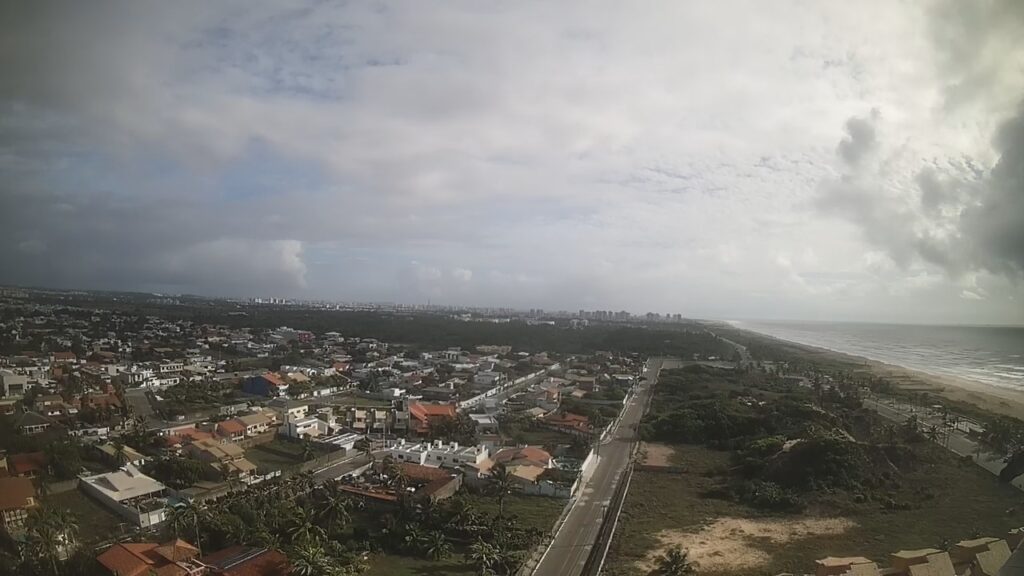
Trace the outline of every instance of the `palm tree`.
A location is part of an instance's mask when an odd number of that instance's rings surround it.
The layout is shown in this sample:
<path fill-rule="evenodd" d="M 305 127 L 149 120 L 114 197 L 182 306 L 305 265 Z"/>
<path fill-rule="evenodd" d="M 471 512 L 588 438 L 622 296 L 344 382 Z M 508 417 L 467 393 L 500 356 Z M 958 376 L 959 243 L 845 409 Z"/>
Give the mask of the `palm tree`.
<path fill-rule="evenodd" d="M 382 463 L 382 471 L 389 479 L 390 484 L 400 490 L 406 487 L 408 480 L 399 462 L 389 455 L 385 457 Z"/>
<path fill-rule="evenodd" d="M 499 519 L 503 517 L 503 510 L 506 497 L 517 487 L 515 477 L 507 468 L 504 463 L 499 463 L 494 466 L 491 471 L 491 490 L 497 498 L 499 507 L 498 514 Z"/>
<path fill-rule="evenodd" d="M 302 460 L 305 462 L 312 460 L 316 457 L 316 452 L 313 447 L 311 442 L 308 438 L 303 440 L 302 447 Z"/>
<path fill-rule="evenodd" d="M 297 576 L 321 576 L 332 573 L 333 569 L 331 558 L 319 542 L 307 541 L 289 549 L 287 555 L 292 567 L 290 574 Z"/>
<path fill-rule="evenodd" d="M 493 567 L 497 565 L 501 560 L 499 550 L 494 546 L 482 540 L 479 540 L 471 545 L 469 557 L 473 563 L 477 568 L 479 574 L 493 574 Z"/>
<path fill-rule="evenodd" d="M 196 500 L 189 500 L 185 504 L 171 508 L 171 513 L 169 520 L 172 533 L 177 537 L 183 532 L 184 528 L 190 524 L 194 530 L 195 540 L 194 545 L 201 551 L 202 547 L 199 526 L 201 519 L 205 516 L 205 512 Z"/>
<path fill-rule="evenodd" d="M 438 531 L 433 531 L 426 536 L 424 542 L 425 551 L 428 557 L 432 560 L 440 560 L 449 556 L 452 552 L 452 547 L 442 532 Z"/>
<path fill-rule="evenodd" d="M 373 451 L 372 443 L 368 438 L 364 437 L 354 444 L 354 448 L 360 451 L 368 460 L 371 466 L 375 463 L 376 457 Z"/>
<path fill-rule="evenodd" d="M 287 525 L 287 532 L 292 542 L 303 543 L 313 543 L 318 542 L 323 539 L 325 535 L 323 530 L 320 526 L 316 524 L 316 519 L 305 508 L 300 506 L 295 508 Z"/>
<path fill-rule="evenodd" d="M 653 573 L 658 576 L 685 576 L 695 574 L 696 570 L 688 558 L 688 552 L 682 549 L 678 546 L 674 546 L 656 559 L 656 567 Z"/>
<path fill-rule="evenodd" d="M 324 485 L 318 493 L 318 497 L 315 502 L 318 508 L 316 515 L 326 528 L 329 533 L 342 529 L 352 520 L 349 512 L 350 504 L 348 498 L 342 495 L 340 490 L 334 482 Z"/>
<path fill-rule="evenodd" d="M 115 439 L 112 443 L 114 450 L 114 455 L 115 465 L 119 468 L 125 465 L 128 461 L 128 456 L 125 448 L 125 444 L 119 439 Z"/>

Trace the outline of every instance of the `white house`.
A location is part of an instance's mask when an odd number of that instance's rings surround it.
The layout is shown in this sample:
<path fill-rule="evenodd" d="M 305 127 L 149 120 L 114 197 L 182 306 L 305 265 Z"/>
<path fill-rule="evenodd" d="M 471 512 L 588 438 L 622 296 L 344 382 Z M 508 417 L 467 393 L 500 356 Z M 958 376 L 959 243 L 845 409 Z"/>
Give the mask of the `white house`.
<path fill-rule="evenodd" d="M 299 418 L 293 418 L 286 420 L 285 424 L 281 429 L 281 433 L 293 438 L 314 437 L 328 434 L 328 424 L 324 421 L 312 416 L 306 416 Z"/>
<path fill-rule="evenodd" d="M 159 524 L 166 520 L 167 512 L 165 499 L 166 487 L 154 479 L 143 474 L 134 466 L 129 464 L 119 471 L 81 478 L 79 485 L 81 489 L 118 514 L 128 519 L 138 526 L 144 528 Z"/>
<path fill-rule="evenodd" d="M 438 440 L 431 443 L 410 443 L 403 439 L 394 446 L 388 449 L 388 453 L 397 460 L 401 462 L 410 462 L 422 465 L 438 467 L 458 467 L 466 464 L 477 465 L 488 458 L 488 450 L 485 445 L 473 446 L 461 446 L 457 443 L 445 444 Z"/>

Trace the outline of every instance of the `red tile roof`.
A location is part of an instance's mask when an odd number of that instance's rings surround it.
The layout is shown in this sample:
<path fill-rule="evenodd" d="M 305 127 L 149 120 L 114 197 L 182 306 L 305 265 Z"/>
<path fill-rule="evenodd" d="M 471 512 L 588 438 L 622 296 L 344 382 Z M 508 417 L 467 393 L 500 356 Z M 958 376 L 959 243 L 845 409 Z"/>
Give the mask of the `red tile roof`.
<path fill-rule="evenodd" d="M 246 428 L 244 424 L 236 420 L 227 420 L 219 423 L 217 427 L 218 432 L 223 435 L 230 436 L 245 433 Z"/>
<path fill-rule="evenodd" d="M 583 431 L 589 430 L 590 425 L 588 417 L 568 412 L 562 413 L 555 413 L 545 417 L 545 421 L 553 425 L 561 427 L 570 428 Z"/>
<path fill-rule="evenodd" d="M 510 448 L 501 450 L 494 454 L 491 458 L 495 463 L 518 464 L 523 464 L 532 463 L 542 467 L 546 467 L 550 465 L 551 457 L 549 453 L 541 448 L 528 446 L 521 448 Z"/>
<path fill-rule="evenodd" d="M 35 505 L 35 488 L 30 479 L 22 477 L 11 477 L 7 478 L 0 478 L 0 510 L 8 510 L 23 509 L 31 507 Z"/>
<path fill-rule="evenodd" d="M 444 418 L 456 418 L 456 408 L 454 404 L 430 404 L 415 402 L 409 404 L 409 409 L 410 417 L 416 421 L 416 430 L 420 432 L 424 432 L 429 428 L 431 419 Z"/>
<path fill-rule="evenodd" d="M 188 542 L 178 539 L 161 545 L 156 543 L 119 543 L 112 546 L 97 557 L 97 561 L 117 576 L 140 576 L 154 574 L 158 576 L 184 576 L 188 572 L 177 564 L 192 559 L 198 554 L 198 550 Z"/>
<path fill-rule="evenodd" d="M 42 452 L 29 453 L 10 455 L 8 459 L 9 468 L 15 476 L 19 476 L 27 474 L 36 473 L 45 470 L 48 464 L 47 456 Z"/>
<path fill-rule="evenodd" d="M 285 387 L 289 385 L 277 374 L 271 372 L 267 372 L 262 375 L 263 378 L 272 384 L 279 387 Z"/>

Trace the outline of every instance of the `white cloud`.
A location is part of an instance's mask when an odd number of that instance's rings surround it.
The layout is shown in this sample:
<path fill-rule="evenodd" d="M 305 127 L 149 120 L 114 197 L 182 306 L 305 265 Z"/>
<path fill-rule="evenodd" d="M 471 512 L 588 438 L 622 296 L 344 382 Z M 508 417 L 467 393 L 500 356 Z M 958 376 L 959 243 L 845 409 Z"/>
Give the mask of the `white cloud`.
<path fill-rule="evenodd" d="M 299 7 L 268 1 L 188 5 L 104 2 L 75 8 L 44 2 L 14 8 L 1 32 L 13 38 L 0 61 L 0 107 L 0 167 L 7 185 L 0 188 L 0 240 L 31 238 L 28 222 L 47 222 L 49 252 L 68 255 L 65 272 L 44 269 L 22 254 L 2 280 L 75 285 L 173 285 L 199 291 L 270 290 L 343 298 L 451 301 L 532 307 L 657 309 L 697 316 L 831 316 L 886 318 L 890 309 L 930 318 L 938 303 L 958 305 L 961 287 L 914 267 L 912 254 L 880 249 L 852 225 L 821 221 L 812 206 L 820 181 L 837 179 L 839 192 L 861 191 L 864 181 L 838 181 L 835 149 L 848 118 L 877 118 L 855 123 L 842 155 L 871 171 L 872 191 L 896 211 L 846 204 L 842 209 L 883 232 L 917 220 L 905 217 L 923 160 L 946 176 L 950 146 L 986 167 L 997 158 L 988 139 L 997 122 L 971 106 L 951 107 L 947 98 L 950 59 L 938 58 L 926 26 L 934 2 L 772 3 L 739 0 L 717 3 L 655 3 L 640 9 L 628 3 L 312 4 Z M 929 197 L 939 215 L 964 191 L 934 186 Z M 999 95 L 985 95 L 985 108 L 1000 106 L 1014 79 L 1000 75 Z M 990 278 L 1001 295 L 1016 289 Z"/>

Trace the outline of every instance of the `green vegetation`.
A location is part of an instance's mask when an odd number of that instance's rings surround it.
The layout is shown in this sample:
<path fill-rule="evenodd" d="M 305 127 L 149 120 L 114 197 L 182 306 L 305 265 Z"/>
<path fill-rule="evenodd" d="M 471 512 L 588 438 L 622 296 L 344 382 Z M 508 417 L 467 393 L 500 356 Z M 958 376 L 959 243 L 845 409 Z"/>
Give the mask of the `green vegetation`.
<path fill-rule="evenodd" d="M 505 497 L 504 506 L 504 516 L 515 520 L 526 528 L 534 529 L 543 532 L 550 532 L 567 501 L 561 499 L 511 494 Z M 462 497 L 468 505 L 484 514 L 498 514 L 498 501 L 491 496 L 478 494 L 467 494 Z"/>
<path fill-rule="evenodd" d="M 373 556 L 370 560 L 368 570 L 363 576 L 439 576 L 451 574 L 478 574 L 470 559 L 461 554 L 455 554 L 445 559 L 437 560 L 395 555 L 381 554 Z"/>
<path fill-rule="evenodd" d="M 819 557 L 861 555 L 883 561 L 895 549 L 934 546 L 980 534 L 997 535 L 1021 522 L 1012 512 L 1020 499 L 1018 490 L 998 483 L 992 475 L 926 439 L 916 422 L 895 426 L 859 406 L 858 387 L 838 378 L 832 386 L 801 387 L 783 378 L 759 372 L 736 372 L 695 366 L 662 372 L 655 389 L 655 399 L 639 430 L 645 438 L 673 444 L 685 473 L 637 472 L 612 549 L 611 574 L 642 574 L 635 562 L 643 561 L 647 571 L 657 566 L 648 551 L 663 549 L 665 529 L 677 535 L 697 533 L 723 519 L 744 519 L 771 523 L 773 533 L 785 534 L 788 526 L 810 519 L 841 519 L 850 525 L 832 533 L 795 532 L 787 541 L 732 534 L 705 539 L 742 539 L 742 545 L 764 553 L 766 560 L 754 568 L 722 569 L 721 574 L 766 574 L 807 571 Z"/>
<path fill-rule="evenodd" d="M 160 412 L 168 419 L 183 415 L 195 413 L 205 413 L 219 406 L 229 404 L 236 401 L 235 397 L 236 391 L 233 385 L 228 381 L 194 382 L 186 381 L 163 390 L 160 394 L 163 399 L 159 407 Z"/>

